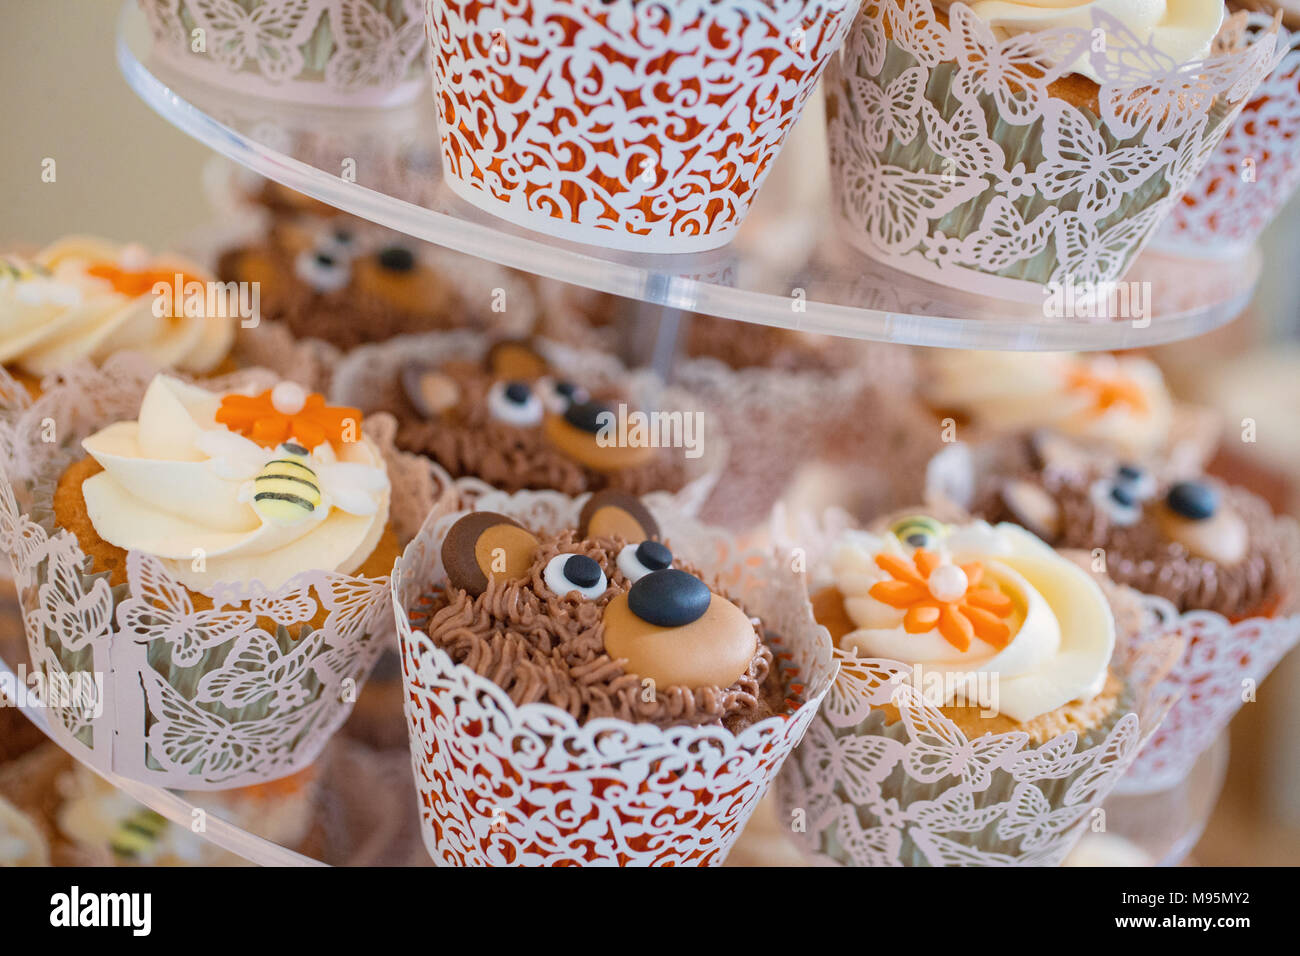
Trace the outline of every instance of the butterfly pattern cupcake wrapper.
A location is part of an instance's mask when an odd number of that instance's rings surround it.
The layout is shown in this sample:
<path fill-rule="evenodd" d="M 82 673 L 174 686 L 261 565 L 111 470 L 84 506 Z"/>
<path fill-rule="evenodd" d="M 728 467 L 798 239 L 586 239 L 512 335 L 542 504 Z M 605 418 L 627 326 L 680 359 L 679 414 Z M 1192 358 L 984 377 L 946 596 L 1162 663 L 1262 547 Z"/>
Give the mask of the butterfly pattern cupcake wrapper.
<path fill-rule="evenodd" d="M 155 54 L 180 71 L 252 95 L 326 105 L 391 106 L 415 97 L 423 85 L 424 0 L 138 0 L 153 34 Z M 194 50 L 200 36 L 203 50 Z"/>
<path fill-rule="evenodd" d="M 1300 186 L 1300 32 L 1292 32 L 1280 38 L 1286 55 L 1256 90 L 1198 176 L 1172 211 L 1152 243 L 1154 247 L 1183 255 L 1214 258 L 1244 254 Z M 1270 29 L 1273 18 L 1251 13 L 1247 31 L 1253 36 Z"/>
<path fill-rule="evenodd" d="M 429 0 L 428 33 L 446 180 L 459 197 L 508 221 L 569 240 L 648 252 L 697 252 L 726 244 L 742 220 L 776 155 L 857 9 L 858 0 L 649 0 L 609 3 L 598 0 L 503 0 L 489 5 L 457 0 Z"/>
<path fill-rule="evenodd" d="M 140 356 L 119 353 L 98 370 L 86 365 L 67 369 L 36 402 L 9 409 L 0 426 L 0 546 L 13 564 L 32 668 L 50 683 L 78 671 L 102 675 L 102 696 L 48 703 L 52 732 L 61 745 L 95 767 L 155 785 L 193 790 L 227 789 L 262 783 L 308 767 L 343 720 L 385 642 L 393 639 L 389 579 L 308 570 L 271 592 L 257 584 L 217 584 L 211 591 L 212 609 L 196 609 L 191 594 L 167 574 L 157 558 L 129 551 L 125 583 L 112 587 L 106 574 L 93 572 L 74 534 L 54 526 L 52 491 L 65 468 L 80 457 L 80 439 L 110 422 L 132 418 L 154 371 Z M 379 415 L 363 425 L 385 454 L 393 487 L 390 524 L 409 535 L 427 511 L 448 511 L 454 502 L 450 480 L 423 461 L 391 450 L 392 422 Z M 278 377 L 254 370 L 215 383 L 215 387 L 268 386 Z M 322 625 L 311 631 L 304 623 L 315 619 Z M 57 441 L 42 441 L 52 427 Z"/>
<path fill-rule="evenodd" d="M 434 583 L 445 579 L 440 560 L 440 541 L 459 514 L 431 519 L 398 561 L 392 580 L 406 691 L 406 711 L 425 847 L 438 865 L 719 865 L 786 757 L 802 737 L 834 676 L 829 635 L 814 622 L 801 583 L 767 553 L 742 549 L 727 533 L 702 526 L 673 509 L 663 494 L 643 497 L 675 551 L 719 578 L 720 587 L 760 617 L 779 640 L 773 645 L 799 705 L 786 715 L 770 717 L 735 735 L 718 727 L 660 727 L 601 718 L 580 725 L 566 712 L 542 702 L 516 707 L 499 685 L 450 660 L 407 616 Z M 574 526 L 585 496 L 574 499 L 552 492 L 496 493 L 479 500 L 475 508 L 507 514 L 532 530 L 547 533 Z"/>
<path fill-rule="evenodd" d="M 790 826 L 793 840 L 812 863 L 843 866 L 1058 865 L 1087 828 L 1105 824 L 1097 812 L 1175 700 L 1161 683 L 1185 648 L 1182 635 L 1153 632 L 1151 639 L 1123 644 L 1111 665 L 1127 686 L 1113 713 L 1085 735 L 1070 731 L 1035 747 L 1023 731 L 969 737 L 907 681 L 913 667 L 893 660 L 865 658 L 836 648 L 839 673 L 808 733 L 783 769 L 776 786 L 780 821 Z M 798 555 L 809 570 L 810 589 L 826 584 L 829 551 L 843 531 L 854 526 L 848 515 L 833 509 L 816 518 L 805 514 L 772 528 L 778 557 Z M 887 725 L 881 706 L 895 705 L 898 719 Z M 1134 611 L 1139 620 L 1151 620 L 1153 609 L 1145 603 Z"/>
<path fill-rule="evenodd" d="M 1173 63 L 1103 11 L 1094 12 L 1094 30 L 1056 29 L 1000 40 L 965 4 L 952 4 L 947 27 L 937 20 L 930 0 L 882 0 L 867 6 L 854 22 L 840 56 L 828 71 L 828 131 L 832 173 L 833 212 L 846 239 L 873 258 L 922 278 L 1005 298 L 1040 302 L 1047 284 L 1088 286 L 1118 280 L 1204 163 L 1251 92 L 1274 66 L 1276 30 L 1271 27 L 1243 49 L 1211 56 L 1198 68 Z M 1049 94 L 1048 85 L 1084 50 L 1101 78 L 1097 114 Z M 1089 45 L 1095 32 L 1113 39 L 1102 52 Z"/>

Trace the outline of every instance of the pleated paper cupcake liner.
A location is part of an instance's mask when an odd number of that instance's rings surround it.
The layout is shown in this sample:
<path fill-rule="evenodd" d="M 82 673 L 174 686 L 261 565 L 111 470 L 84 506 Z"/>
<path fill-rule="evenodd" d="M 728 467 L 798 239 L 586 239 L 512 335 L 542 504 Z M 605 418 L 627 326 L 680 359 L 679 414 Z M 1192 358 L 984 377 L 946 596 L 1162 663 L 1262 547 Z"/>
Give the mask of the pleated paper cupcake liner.
<path fill-rule="evenodd" d="M 98 370 L 86 364 L 63 371 L 38 400 L 0 423 L 0 543 L 13 565 L 32 668 L 41 674 L 52 732 L 61 745 L 96 767 L 155 785 L 191 790 L 228 789 L 267 782 L 305 769 L 344 720 L 383 643 L 393 638 L 388 578 L 305 570 L 272 592 L 256 582 L 214 584 L 201 603 L 151 555 L 127 552 L 125 582 L 111 587 L 108 573 L 95 573 L 75 534 L 54 524 L 53 495 L 60 475 L 82 456 L 80 440 L 107 424 L 133 418 L 155 370 L 138 356 L 121 353 Z M 392 450 L 393 422 L 380 415 L 363 426 L 384 455 L 392 488 L 390 524 L 404 541 L 429 511 L 439 513 L 454 503 L 450 481 L 427 462 Z M 217 387 L 268 386 L 279 378 L 257 369 L 217 383 Z"/>
<path fill-rule="evenodd" d="M 661 495 L 644 498 L 675 553 L 719 579 L 722 590 L 762 620 L 789 691 L 788 710 L 734 734 L 720 727 L 662 727 L 605 717 L 580 724 L 566 712 L 543 702 L 516 706 L 498 685 L 453 660 L 409 620 L 431 588 L 446 580 L 439 557 L 442 538 L 459 515 L 430 520 L 399 561 L 393 576 L 393 595 L 403 660 L 407 715 L 425 846 L 439 865 L 719 865 L 785 759 L 803 735 L 833 678 L 829 635 L 815 623 L 800 580 L 766 553 L 742 550 L 726 533 L 699 525 L 671 507 Z M 478 509 L 502 512 L 534 531 L 547 533 L 574 526 L 586 496 L 574 499 L 553 492 L 521 493 L 479 501 Z"/>

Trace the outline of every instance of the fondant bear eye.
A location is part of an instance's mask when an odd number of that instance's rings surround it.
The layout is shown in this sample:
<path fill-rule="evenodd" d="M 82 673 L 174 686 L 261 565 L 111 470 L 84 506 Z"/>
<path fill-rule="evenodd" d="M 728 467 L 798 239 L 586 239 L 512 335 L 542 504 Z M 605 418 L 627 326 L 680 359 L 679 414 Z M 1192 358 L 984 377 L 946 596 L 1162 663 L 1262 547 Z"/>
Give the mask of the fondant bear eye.
<path fill-rule="evenodd" d="M 526 382 L 495 382 L 488 393 L 488 403 L 489 411 L 493 417 L 508 424 L 520 427 L 526 427 L 536 425 L 541 422 L 544 412 L 543 403 L 535 391 Z"/>
<path fill-rule="evenodd" d="M 1136 523 L 1141 516 L 1141 502 L 1127 483 L 1110 479 L 1096 481 L 1091 487 L 1090 494 L 1093 504 L 1115 524 L 1122 527 L 1130 526 Z"/>
<path fill-rule="evenodd" d="M 380 267 L 387 271 L 397 273 L 406 273 L 412 271 L 415 267 L 416 261 L 414 253 L 407 246 L 397 245 L 392 245 L 379 250 L 376 254 L 376 259 Z"/>
<path fill-rule="evenodd" d="M 350 258 L 356 254 L 358 243 L 356 235 L 350 227 L 345 224 L 340 223 L 327 230 L 325 235 L 317 242 L 316 251 L 329 253 L 341 260 Z"/>
<path fill-rule="evenodd" d="M 544 583 L 555 594 L 562 597 L 575 591 L 583 598 L 593 600 L 600 597 L 608 587 L 607 578 L 599 563 L 585 555 L 564 553 L 555 556 L 548 562 L 543 574 Z"/>
<path fill-rule="evenodd" d="M 1173 484 L 1166 497 L 1166 505 L 1172 513 L 1190 521 L 1204 521 L 1214 517 L 1219 509 L 1219 498 L 1217 490 L 1209 484 L 1199 481 L 1184 481 Z"/>
<path fill-rule="evenodd" d="M 904 546 L 916 549 L 934 549 L 944 534 L 944 525 L 935 519 L 924 515 L 916 515 L 903 518 L 891 524 L 890 530 Z"/>
<path fill-rule="evenodd" d="M 563 415 L 572 404 L 588 402 L 589 398 L 588 392 L 580 386 L 568 380 L 553 380 L 548 378 L 542 380 L 539 384 L 539 389 L 547 409 L 555 414 Z"/>
<path fill-rule="evenodd" d="M 336 292 L 348 285 L 351 277 L 351 267 L 348 259 L 327 247 L 322 247 L 304 251 L 299 254 L 295 262 L 295 275 L 317 292 L 324 293 Z"/>
<path fill-rule="evenodd" d="M 1123 485 L 1131 497 L 1138 501 L 1146 501 L 1154 496 L 1157 489 L 1155 477 L 1147 470 L 1139 466 L 1131 464 L 1122 464 L 1117 468 L 1114 480 L 1117 485 Z"/>
<path fill-rule="evenodd" d="M 671 551 L 664 545 L 656 541 L 649 540 L 634 544 L 629 544 L 623 547 L 617 557 L 617 565 L 619 569 L 629 581 L 634 583 L 649 573 L 670 567 L 673 559 Z"/>

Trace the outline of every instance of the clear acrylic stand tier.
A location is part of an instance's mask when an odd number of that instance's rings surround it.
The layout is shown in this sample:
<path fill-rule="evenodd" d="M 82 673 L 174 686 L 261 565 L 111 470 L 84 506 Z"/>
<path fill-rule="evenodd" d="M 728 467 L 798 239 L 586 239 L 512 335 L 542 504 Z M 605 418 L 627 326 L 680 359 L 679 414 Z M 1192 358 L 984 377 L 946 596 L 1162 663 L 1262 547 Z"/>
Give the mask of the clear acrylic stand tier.
<path fill-rule="evenodd" d="M 1148 252 L 1139 258 L 1125 280 L 1149 284 L 1153 313 L 1143 321 L 1050 318 L 1041 304 L 1005 302 L 929 283 L 872 262 L 835 236 L 825 189 L 808 188 L 808 176 L 826 177 L 825 167 L 790 147 L 778 157 L 768 181 L 734 241 L 722 249 L 695 255 L 639 255 L 563 241 L 504 222 L 455 197 L 442 181 L 435 113 L 430 92 L 404 107 L 385 110 L 308 107 L 241 94 L 196 79 L 151 57 L 151 33 L 134 0 L 127 0 L 118 23 L 117 58 L 125 79 L 138 96 L 171 124 L 244 167 L 331 206 L 426 241 L 530 273 L 677 310 L 832 335 L 937 347 L 1039 350 L 1140 348 L 1199 335 L 1235 319 L 1249 302 L 1261 267 L 1257 250 L 1234 262 L 1196 263 Z M 818 143 L 819 129 L 803 125 L 792 135 Z M 809 110 L 803 123 L 818 123 L 817 110 Z"/>

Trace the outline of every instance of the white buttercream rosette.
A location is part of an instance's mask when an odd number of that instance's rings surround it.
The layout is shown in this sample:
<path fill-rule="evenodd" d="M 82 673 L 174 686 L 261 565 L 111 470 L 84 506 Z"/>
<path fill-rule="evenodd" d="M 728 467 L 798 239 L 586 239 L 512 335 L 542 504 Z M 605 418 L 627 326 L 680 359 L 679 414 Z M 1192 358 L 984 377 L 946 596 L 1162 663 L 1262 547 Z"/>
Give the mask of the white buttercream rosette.
<path fill-rule="evenodd" d="M 1195 258 L 1224 258 L 1244 255 L 1294 193 L 1300 182 L 1300 32 L 1283 33 L 1278 43 L 1286 49 L 1283 59 L 1257 88 L 1182 199 L 1173 208 L 1153 243 L 1160 249 Z M 1246 33 L 1252 37 L 1268 31 L 1274 20 L 1262 14 L 1250 14 Z"/>
<path fill-rule="evenodd" d="M 170 65 L 203 81 L 216 83 L 241 93 L 312 104 L 369 107 L 397 105 L 416 96 L 423 83 L 423 0 L 138 0 L 153 36 L 153 53 Z"/>
<path fill-rule="evenodd" d="M 388 578 L 315 570 L 298 572 L 271 589 L 258 582 L 221 582 L 188 591 L 176 575 L 181 572 L 195 586 L 194 566 L 128 550 L 125 583 L 110 587 L 107 573 L 94 573 L 74 533 L 55 526 L 52 495 L 65 468 L 83 457 L 82 440 L 112 424 L 134 421 L 155 371 L 139 356 L 123 354 L 110 358 L 101 369 L 79 364 L 45 381 L 46 392 L 32 404 L 11 409 L 0 424 L 0 543 L 12 562 L 27 634 L 31 667 L 51 689 L 83 673 L 98 679 L 90 696 L 46 696 L 52 731 L 59 744 L 93 766 L 156 785 L 193 790 L 237 788 L 286 776 L 307 767 L 348 715 L 355 695 L 392 630 Z M 388 478 L 388 524 L 405 540 L 429 512 L 445 510 L 453 502 L 449 481 L 427 462 L 392 450 L 393 422 L 380 416 L 363 424 L 364 442 L 383 459 Z M 215 391 L 270 388 L 279 379 L 259 369 L 207 384 Z M 159 490 L 168 501 L 187 492 L 183 486 Z M 210 608 L 195 607 L 196 593 L 210 599 Z"/>
<path fill-rule="evenodd" d="M 1004 298 L 1042 303 L 1045 289 L 1073 287 L 1085 301 L 1094 301 L 1097 284 L 1117 281 L 1199 171 L 1255 87 L 1274 68 L 1276 31 L 1270 29 L 1243 48 L 1185 62 L 1166 50 L 1179 29 L 1152 40 L 1141 40 L 1146 24 L 1119 19 L 1145 16 L 1082 2 L 1048 10 L 1037 5 L 995 5 L 1026 13 L 1014 31 L 1006 28 L 1017 19 L 1009 13 L 996 29 L 965 3 L 952 3 L 942 23 L 931 0 L 883 0 L 864 9 L 849 32 L 841 57 L 828 72 L 828 113 L 834 213 L 844 237 L 874 259 L 931 281 Z M 1100 84 L 1093 112 L 1048 92 L 1049 85 L 1077 71 Z M 1192 35 L 1205 24 L 1180 24 Z M 1051 30 L 1026 26 L 1054 20 Z"/>
<path fill-rule="evenodd" d="M 616 357 L 596 350 L 575 348 L 541 338 L 529 339 L 557 376 L 567 377 L 591 392 L 613 388 L 625 395 L 629 409 L 704 416 L 699 458 L 684 457 L 688 482 L 671 496 L 674 507 L 688 514 L 697 514 L 719 480 L 732 446 L 710 404 L 687 389 L 665 384 L 653 371 L 642 369 L 628 370 Z M 403 336 L 352 350 L 336 368 L 331 393 L 333 401 L 363 409 L 397 401 L 402 389 L 402 370 L 411 362 L 435 367 L 450 360 L 480 361 L 495 340 L 480 333 L 458 331 Z M 462 505 L 468 506 L 480 495 L 494 490 L 489 484 L 472 476 L 455 480 Z"/>
<path fill-rule="evenodd" d="M 941 711 L 932 686 L 915 678 L 914 668 L 944 669 L 931 635 L 895 633 L 893 625 L 862 629 L 841 640 L 884 647 L 920 640 L 915 665 L 879 656 L 860 656 L 857 647 L 834 650 L 841 668 L 817 718 L 776 785 L 781 818 L 804 853 L 816 862 L 856 866 L 962 865 L 1058 865 L 1085 829 L 1098 823 L 1097 809 L 1120 779 L 1171 703 L 1155 687 L 1182 648 L 1170 635 L 1145 645 L 1140 654 L 1108 660 L 1112 643 L 1100 639 L 1086 608 L 1106 601 L 1083 571 L 1054 556 L 1047 546 L 1018 529 L 980 524 L 953 533 L 1001 538 L 991 572 L 1026 594 L 1022 631 L 1004 650 L 976 656 L 973 669 L 1009 669 L 1012 678 L 1003 681 L 1002 712 L 1027 718 L 1100 686 L 1087 685 L 1109 665 L 1128 685 L 1119 701 L 1130 708 L 1087 733 L 1070 730 L 1036 746 L 1022 730 L 969 737 Z M 875 575 L 830 569 L 832 553 L 859 533 L 847 527 L 842 515 L 828 514 L 820 521 L 804 522 L 796 538 L 778 528 L 779 554 L 797 546 L 814 586 L 859 580 L 864 588 Z M 897 718 L 890 724 L 881 708 L 895 707 Z M 1082 590 L 1069 586 L 1070 574 L 1081 578 Z M 1016 647 L 1023 632 L 1031 638 L 1026 648 Z M 1061 567 L 1041 578 L 1052 560 Z M 1059 612 L 1055 637 L 1049 619 Z"/>
<path fill-rule="evenodd" d="M 674 509 L 662 494 L 643 497 L 675 553 L 718 578 L 721 589 L 761 619 L 799 706 L 791 712 L 765 719 L 737 734 L 718 727 L 663 727 L 602 718 L 580 724 L 564 711 L 543 702 L 516 706 L 498 685 L 454 661 L 409 621 L 431 589 L 446 580 L 439 553 L 445 532 L 464 512 L 431 518 L 397 563 L 392 583 L 406 690 L 406 710 L 425 846 L 438 864 L 717 865 L 722 861 L 786 757 L 802 737 L 834 676 L 829 637 L 813 620 L 801 582 L 769 554 L 744 550 L 726 533 L 699 524 Z M 584 496 L 575 499 L 552 492 L 491 493 L 479 498 L 473 509 L 503 513 L 539 534 L 576 527 Z"/>
<path fill-rule="evenodd" d="M 611 3 L 594 0 L 514 0 L 488 5 L 455 0 L 428 0 L 428 29 L 446 182 L 461 198 L 509 221 L 570 240 L 649 252 L 697 252 L 729 242 L 858 6 L 857 0 L 653 0 Z"/>

